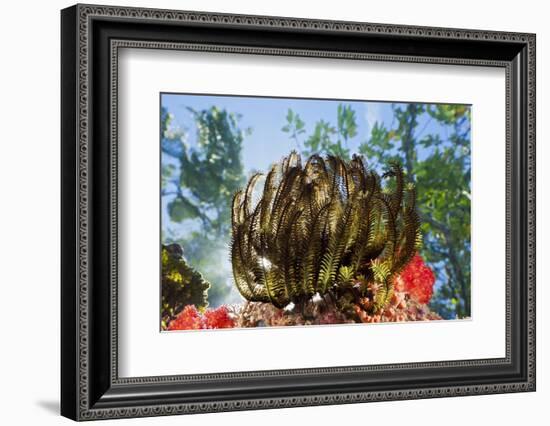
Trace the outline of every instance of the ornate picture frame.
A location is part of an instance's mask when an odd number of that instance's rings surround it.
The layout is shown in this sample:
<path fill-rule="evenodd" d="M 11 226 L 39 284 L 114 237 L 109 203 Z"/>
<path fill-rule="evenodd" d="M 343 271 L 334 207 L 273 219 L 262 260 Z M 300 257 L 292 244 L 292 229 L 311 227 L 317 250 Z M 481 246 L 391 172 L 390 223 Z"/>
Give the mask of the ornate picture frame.
<path fill-rule="evenodd" d="M 535 34 L 347 22 L 87 5 L 76 5 L 61 11 L 62 91 L 61 149 L 62 233 L 61 332 L 62 337 L 61 414 L 74 420 L 85 420 L 272 408 L 531 391 L 535 390 Z M 121 48 L 176 50 L 375 61 L 496 67 L 506 70 L 506 213 L 506 288 L 506 350 L 503 358 L 386 364 L 234 372 L 140 377 L 119 377 L 118 334 L 118 212 L 119 193 L 117 167 L 118 67 L 118 53 Z"/>

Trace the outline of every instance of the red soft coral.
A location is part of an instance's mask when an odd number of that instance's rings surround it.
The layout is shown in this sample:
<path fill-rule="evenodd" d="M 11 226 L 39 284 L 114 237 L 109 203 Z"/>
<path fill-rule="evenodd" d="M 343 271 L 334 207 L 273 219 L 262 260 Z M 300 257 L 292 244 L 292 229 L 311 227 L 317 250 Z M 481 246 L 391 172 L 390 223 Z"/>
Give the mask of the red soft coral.
<path fill-rule="evenodd" d="M 410 297 L 423 304 L 427 304 L 430 300 L 433 294 L 433 288 L 435 281 L 435 277 L 433 272 L 424 262 L 422 258 L 419 254 L 416 254 L 396 278 L 395 282 L 396 290 L 408 293 Z"/>
<path fill-rule="evenodd" d="M 167 329 L 171 331 L 176 330 L 189 330 L 200 329 L 204 328 L 204 322 L 202 317 L 194 305 L 187 305 L 179 315 L 173 320 L 168 325 Z"/>
<path fill-rule="evenodd" d="M 205 328 L 211 329 L 224 328 L 233 328 L 235 324 L 229 313 L 227 307 L 223 305 L 215 309 L 205 311 L 204 318 Z"/>
<path fill-rule="evenodd" d="M 194 305 L 187 305 L 177 317 L 169 323 L 167 330 L 171 331 L 178 330 L 216 329 L 223 328 L 231 328 L 235 326 L 234 321 L 231 317 L 228 309 L 225 305 L 215 309 L 209 309 L 202 316 L 198 311 Z"/>

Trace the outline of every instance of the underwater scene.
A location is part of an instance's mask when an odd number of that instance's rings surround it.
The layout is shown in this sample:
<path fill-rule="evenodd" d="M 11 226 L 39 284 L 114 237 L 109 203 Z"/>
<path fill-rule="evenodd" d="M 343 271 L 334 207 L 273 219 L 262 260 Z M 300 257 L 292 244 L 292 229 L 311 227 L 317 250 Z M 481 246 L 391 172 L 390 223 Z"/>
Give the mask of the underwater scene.
<path fill-rule="evenodd" d="M 471 105 L 165 93 L 160 94 L 160 143 L 161 154 L 160 331 L 296 326 L 468 319 L 471 314 L 470 216 L 471 188 Z"/>

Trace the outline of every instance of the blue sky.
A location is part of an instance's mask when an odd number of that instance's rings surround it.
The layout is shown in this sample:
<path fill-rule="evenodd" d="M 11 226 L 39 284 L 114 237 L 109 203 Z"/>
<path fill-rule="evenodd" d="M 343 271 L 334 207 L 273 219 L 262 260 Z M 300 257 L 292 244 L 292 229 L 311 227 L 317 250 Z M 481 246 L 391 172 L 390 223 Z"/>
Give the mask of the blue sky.
<path fill-rule="evenodd" d="M 241 115 L 240 128 L 252 128 L 252 133 L 245 138 L 243 149 L 243 163 L 247 172 L 253 170 L 267 171 L 272 163 L 287 155 L 296 145 L 287 133 L 282 132 L 281 128 L 286 124 L 286 116 L 289 108 L 296 112 L 306 124 L 306 136 L 311 134 L 316 122 L 322 119 L 336 125 L 337 110 L 338 104 L 351 105 L 356 113 L 358 134 L 348 142 L 353 153 L 358 145 L 368 139 L 372 127 L 377 120 L 390 128 L 393 118 L 392 103 L 382 102 L 278 98 L 234 96 L 191 95 L 185 94 L 162 94 L 161 103 L 174 117 L 174 122 L 185 131 L 188 143 L 193 147 L 196 137 L 196 130 L 192 116 L 187 108 L 198 110 L 207 109 L 213 106 Z M 425 122 L 420 122 L 418 128 L 427 133 L 438 133 L 442 130 L 434 123 L 424 118 Z M 442 134 L 444 140 L 446 135 Z"/>
<path fill-rule="evenodd" d="M 195 143 L 196 134 L 192 117 L 187 108 L 190 107 L 197 110 L 206 109 L 214 106 L 242 116 L 239 124 L 241 128 L 252 128 L 252 133 L 244 140 L 243 155 L 243 162 L 246 170 L 268 170 L 271 164 L 289 153 L 296 145 L 289 135 L 281 131 L 286 122 L 286 116 L 289 108 L 297 112 L 306 124 L 306 135 L 311 134 L 316 122 L 322 119 L 331 123 L 335 124 L 337 107 L 340 103 L 352 105 L 356 113 L 358 129 L 358 135 L 350 141 L 350 147 L 354 147 L 365 140 L 370 132 L 371 126 L 377 121 L 389 122 L 393 116 L 390 103 L 367 103 L 363 101 L 320 100 L 302 99 L 193 95 L 171 94 L 162 94 L 162 104 L 174 117 L 175 121 L 187 133 L 188 141 L 191 146 Z"/>

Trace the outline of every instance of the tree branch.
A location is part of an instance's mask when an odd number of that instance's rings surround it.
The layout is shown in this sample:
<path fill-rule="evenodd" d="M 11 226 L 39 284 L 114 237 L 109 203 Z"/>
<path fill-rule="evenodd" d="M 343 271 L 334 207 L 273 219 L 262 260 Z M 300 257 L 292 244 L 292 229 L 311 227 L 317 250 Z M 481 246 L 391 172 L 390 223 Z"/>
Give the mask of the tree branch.
<path fill-rule="evenodd" d="M 407 129 L 405 135 L 402 139 L 402 148 L 405 155 L 405 166 L 407 173 L 408 178 L 414 182 L 415 178 L 413 172 L 413 152 L 414 148 L 412 142 L 414 129 L 416 126 L 416 121 L 417 113 L 415 105 L 409 105 L 407 108 L 409 114 L 409 119 L 407 123 Z"/>

